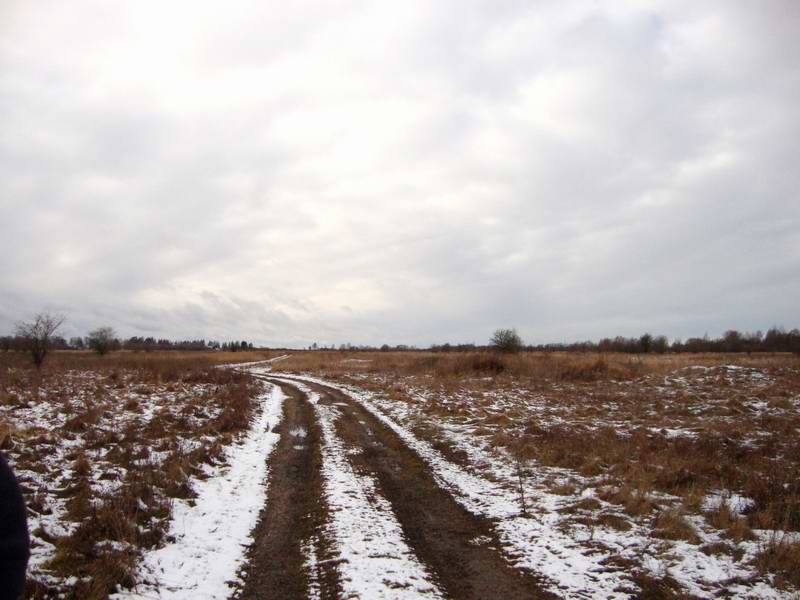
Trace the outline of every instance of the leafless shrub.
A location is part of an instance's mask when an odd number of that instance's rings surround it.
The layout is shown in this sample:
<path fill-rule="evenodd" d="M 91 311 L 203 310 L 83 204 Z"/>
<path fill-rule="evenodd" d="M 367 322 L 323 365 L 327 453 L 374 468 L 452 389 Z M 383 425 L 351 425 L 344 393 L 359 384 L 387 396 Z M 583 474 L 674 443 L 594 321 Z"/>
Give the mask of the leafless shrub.
<path fill-rule="evenodd" d="M 493 333 L 490 344 L 496 351 L 509 354 L 517 353 L 522 349 L 523 343 L 521 338 L 515 329 L 498 329 Z"/>
<path fill-rule="evenodd" d="M 43 312 L 36 315 L 32 321 L 18 323 L 16 327 L 16 334 L 22 339 L 25 346 L 30 353 L 37 370 L 41 367 L 50 349 L 51 344 L 51 340 L 55 333 L 64 322 L 65 317 L 61 315 L 57 315 L 46 312 Z"/>
<path fill-rule="evenodd" d="M 525 490 L 527 486 L 527 481 L 530 461 L 535 457 L 535 452 L 531 444 L 531 437 L 523 435 L 517 435 L 511 439 L 508 448 L 513 458 L 516 477 L 517 491 L 522 516 L 528 516 L 528 511 Z"/>

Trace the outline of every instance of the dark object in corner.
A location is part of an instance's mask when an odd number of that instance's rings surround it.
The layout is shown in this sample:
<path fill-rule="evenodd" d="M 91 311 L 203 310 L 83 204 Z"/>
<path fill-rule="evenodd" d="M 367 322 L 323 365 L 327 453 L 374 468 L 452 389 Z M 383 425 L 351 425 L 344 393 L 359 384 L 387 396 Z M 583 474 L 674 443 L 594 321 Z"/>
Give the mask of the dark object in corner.
<path fill-rule="evenodd" d="M 27 565 L 30 552 L 30 543 L 27 522 L 26 508 L 19 486 L 13 473 L 2 454 L 0 454 L 0 600 L 18 600 L 23 592 Z"/>

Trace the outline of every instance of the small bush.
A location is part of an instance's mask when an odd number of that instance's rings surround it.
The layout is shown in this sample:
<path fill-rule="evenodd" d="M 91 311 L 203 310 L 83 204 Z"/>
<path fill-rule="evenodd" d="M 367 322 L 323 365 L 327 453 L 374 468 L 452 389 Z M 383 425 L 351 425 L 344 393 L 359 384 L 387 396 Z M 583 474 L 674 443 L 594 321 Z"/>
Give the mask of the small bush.
<path fill-rule="evenodd" d="M 701 541 L 694 528 L 686 519 L 679 509 L 668 509 L 660 512 L 656 517 L 654 524 L 653 535 L 658 538 L 670 540 L 681 540 L 686 541 L 692 544 L 699 544 Z"/>

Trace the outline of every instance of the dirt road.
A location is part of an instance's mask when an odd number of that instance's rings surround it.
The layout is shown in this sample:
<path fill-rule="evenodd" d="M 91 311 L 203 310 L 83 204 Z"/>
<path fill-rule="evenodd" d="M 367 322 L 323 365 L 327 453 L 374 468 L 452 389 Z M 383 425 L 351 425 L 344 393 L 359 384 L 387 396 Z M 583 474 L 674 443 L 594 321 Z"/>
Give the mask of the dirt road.
<path fill-rule="evenodd" d="M 284 390 L 284 418 L 280 426 L 281 442 L 270 457 L 268 498 L 258 526 L 240 598 L 372 598 L 439 597 L 459 599 L 503 598 L 508 599 L 552 598 L 534 575 L 512 567 L 502 553 L 491 522 L 471 514 L 453 499 L 450 493 L 439 486 L 426 463 L 390 429 L 348 395 L 323 385 L 265 375 L 261 376 Z M 374 519 L 365 548 L 359 550 L 359 539 L 341 539 L 342 527 L 331 527 L 332 512 L 341 520 L 343 508 L 335 503 L 330 474 L 332 445 L 353 476 L 336 482 L 335 492 L 364 500 Z M 360 571 L 369 571 L 368 561 L 376 561 L 392 558 L 391 566 L 364 590 Z M 394 554 L 381 549 L 380 531 L 391 531 L 392 523 L 396 524 L 399 539 L 387 544 Z M 379 520 L 390 522 L 382 530 Z"/>
<path fill-rule="evenodd" d="M 250 549 L 244 587 L 235 597 L 241 599 L 281 600 L 314 596 L 325 599 L 340 598 L 340 587 L 334 561 L 323 528 L 327 515 L 327 508 L 324 498 L 321 474 L 321 437 L 313 408 L 302 393 L 291 385 L 277 382 L 287 397 L 283 405 L 283 418 L 277 430 L 281 437 L 269 460 L 269 480 L 267 504 L 261 515 L 254 536 L 255 542 Z M 316 564 L 309 562 L 309 549 L 315 548 Z"/>

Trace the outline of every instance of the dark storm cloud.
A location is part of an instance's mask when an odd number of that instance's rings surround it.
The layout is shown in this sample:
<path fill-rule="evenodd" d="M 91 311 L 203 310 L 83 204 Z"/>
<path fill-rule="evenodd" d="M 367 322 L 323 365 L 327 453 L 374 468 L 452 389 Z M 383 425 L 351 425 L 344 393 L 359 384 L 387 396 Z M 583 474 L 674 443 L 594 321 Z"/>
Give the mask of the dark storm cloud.
<path fill-rule="evenodd" d="M 790 1 L 693 3 L 501 2 L 300 2 L 288 7 L 251 2 L 136 3 L 122 7 L 87 1 L 76 4 L 10 2 L 0 9 L 0 254 L 0 330 L 44 307 L 67 313 L 69 335 L 106 323 L 125 334 L 247 339 L 274 344 L 484 341 L 497 326 L 515 326 L 532 342 L 654 331 L 676 336 L 798 324 L 793 300 L 800 291 L 800 178 L 794 165 L 800 152 L 799 4 Z"/>

